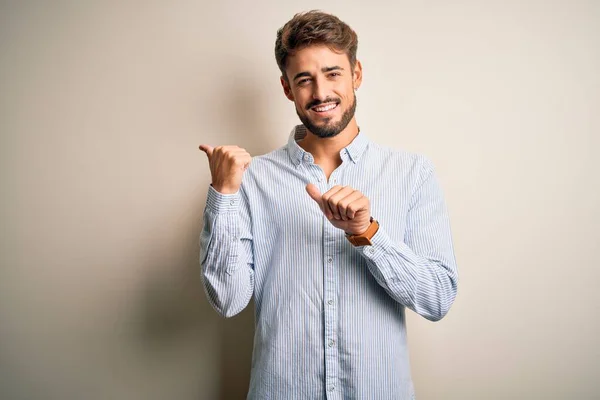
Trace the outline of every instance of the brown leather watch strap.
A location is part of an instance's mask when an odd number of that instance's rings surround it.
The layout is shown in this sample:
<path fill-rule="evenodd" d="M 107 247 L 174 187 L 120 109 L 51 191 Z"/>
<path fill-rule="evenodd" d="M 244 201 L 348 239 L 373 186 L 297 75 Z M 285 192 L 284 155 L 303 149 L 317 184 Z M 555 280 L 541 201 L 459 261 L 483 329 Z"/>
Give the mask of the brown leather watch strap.
<path fill-rule="evenodd" d="M 379 226 L 378 222 L 371 217 L 371 223 L 365 232 L 361 234 L 357 235 L 352 235 L 346 234 L 346 238 L 355 246 L 359 246 L 372 245 L 371 239 L 375 234 L 378 230 Z"/>

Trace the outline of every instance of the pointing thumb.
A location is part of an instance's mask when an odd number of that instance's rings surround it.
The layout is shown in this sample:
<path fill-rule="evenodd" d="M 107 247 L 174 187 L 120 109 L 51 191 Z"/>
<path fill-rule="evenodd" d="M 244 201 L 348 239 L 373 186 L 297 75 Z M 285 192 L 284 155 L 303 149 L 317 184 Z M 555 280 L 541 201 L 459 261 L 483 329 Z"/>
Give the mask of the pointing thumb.
<path fill-rule="evenodd" d="M 212 146 L 204 144 L 203 144 L 199 146 L 199 148 L 200 150 L 206 153 L 209 158 L 211 157 L 214 149 Z"/>
<path fill-rule="evenodd" d="M 306 186 L 306 190 L 307 192 L 313 200 L 315 200 L 321 209 L 322 211 L 323 209 L 323 202 L 321 193 L 317 186 L 311 183 Z"/>

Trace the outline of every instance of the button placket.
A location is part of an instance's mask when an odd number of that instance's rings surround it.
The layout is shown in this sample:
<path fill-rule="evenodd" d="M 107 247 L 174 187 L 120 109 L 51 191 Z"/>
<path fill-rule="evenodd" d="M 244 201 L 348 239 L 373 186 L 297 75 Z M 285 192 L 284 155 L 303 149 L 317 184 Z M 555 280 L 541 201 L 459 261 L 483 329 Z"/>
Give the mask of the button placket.
<path fill-rule="evenodd" d="M 339 287 L 338 277 L 340 272 L 338 263 L 343 259 L 339 257 L 340 248 L 339 247 L 339 235 L 340 231 L 336 228 L 323 215 L 323 243 L 324 291 L 323 296 L 324 300 L 324 323 L 323 342 L 325 357 L 325 385 L 328 394 L 326 398 L 334 398 L 340 368 L 339 351 L 337 344 L 337 340 L 336 333 L 338 329 L 338 321 L 339 317 L 335 299 L 337 299 Z M 340 181 L 340 173 L 344 167 L 335 170 L 329 178 L 329 180 L 325 179 L 321 184 L 324 188 L 323 193 L 329 190 Z M 324 173 L 321 169 L 321 175 L 326 178 Z"/>
<path fill-rule="evenodd" d="M 328 392 L 333 392 L 338 376 L 339 363 L 337 347 L 335 345 L 335 334 L 338 322 L 337 308 L 333 306 L 333 300 L 337 294 L 338 286 L 337 278 L 338 270 L 335 266 L 336 254 L 336 242 L 337 230 L 324 218 L 324 230 L 323 234 L 324 246 L 325 251 L 323 260 L 325 281 L 323 297 L 328 300 L 328 306 L 324 308 L 325 327 L 323 341 L 324 339 L 325 361 L 325 382 Z"/>
<path fill-rule="evenodd" d="M 307 167 L 307 172 L 312 176 L 311 183 L 316 183 L 318 187 L 322 193 L 325 193 L 327 186 L 322 184 L 325 182 L 325 176 L 322 170 L 318 165 L 314 164 L 305 165 L 306 169 Z"/>

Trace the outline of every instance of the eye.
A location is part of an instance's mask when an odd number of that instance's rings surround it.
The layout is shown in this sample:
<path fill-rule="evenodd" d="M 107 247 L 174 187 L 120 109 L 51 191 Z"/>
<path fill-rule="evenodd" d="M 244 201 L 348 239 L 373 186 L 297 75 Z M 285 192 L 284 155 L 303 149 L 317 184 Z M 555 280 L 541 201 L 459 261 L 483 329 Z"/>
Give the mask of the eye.
<path fill-rule="evenodd" d="M 306 78 L 304 79 L 302 79 L 297 82 L 297 85 L 301 86 L 307 83 L 310 79 Z"/>
<path fill-rule="evenodd" d="M 334 72 L 329 75 L 330 77 L 334 77 L 341 76 L 341 73 L 337 72 Z"/>

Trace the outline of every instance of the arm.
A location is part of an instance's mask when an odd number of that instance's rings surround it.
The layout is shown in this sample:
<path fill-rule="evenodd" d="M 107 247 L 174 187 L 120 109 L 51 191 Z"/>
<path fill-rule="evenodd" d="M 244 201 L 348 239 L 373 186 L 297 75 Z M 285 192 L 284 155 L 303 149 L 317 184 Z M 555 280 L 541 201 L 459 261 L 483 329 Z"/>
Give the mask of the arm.
<path fill-rule="evenodd" d="M 231 317 L 242 311 L 248 304 L 254 289 L 254 278 L 251 227 L 250 215 L 247 202 L 243 190 L 233 194 L 221 194 L 210 185 L 204 216 L 204 224 L 200 239 L 200 262 L 202 269 L 202 280 L 209 302 L 218 313 L 225 317 Z"/>
<path fill-rule="evenodd" d="M 412 197 L 407 217 L 407 225 L 404 243 L 394 243 L 385 231 L 385 221 L 380 221 L 380 227 L 371 240 L 372 246 L 357 247 L 358 252 L 364 257 L 371 272 L 377 281 L 392 298 L 429 320 L 438 321 L 446 315 L 456 296 L 458 276 L 453 247 L 449 220 L 443 195 L 431 164 L 425 164 L 418 186 Z"/>

